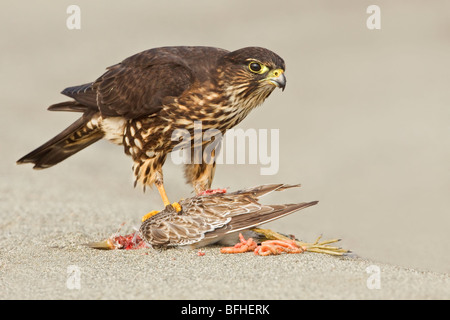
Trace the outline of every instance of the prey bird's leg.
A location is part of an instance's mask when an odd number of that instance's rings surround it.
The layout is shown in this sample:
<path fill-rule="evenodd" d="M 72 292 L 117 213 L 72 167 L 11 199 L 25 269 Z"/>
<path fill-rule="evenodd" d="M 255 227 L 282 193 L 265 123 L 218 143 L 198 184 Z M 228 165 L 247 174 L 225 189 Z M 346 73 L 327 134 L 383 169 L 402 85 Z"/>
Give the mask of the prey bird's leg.
<path fill-rule="evenodd" d="M 341 239 L 336 239 L 319 242 L 321 236 L 313 243 L 306 243 L 301 241 L 295 240 L 296 244 L 305 249 L 305 251 L 320 253 L 340 256 L 350 252 L 349 250 L 346 250 L 339 247 L 331 246 L 329 244 L 338 242 Z M 269 240 L 281 240 L 283 241 L 288 240 L 292 240 L 291 238 L 287 237 L 276 232 L 268 229 L 253 228 L 252 231 L 262 235 Z"/>

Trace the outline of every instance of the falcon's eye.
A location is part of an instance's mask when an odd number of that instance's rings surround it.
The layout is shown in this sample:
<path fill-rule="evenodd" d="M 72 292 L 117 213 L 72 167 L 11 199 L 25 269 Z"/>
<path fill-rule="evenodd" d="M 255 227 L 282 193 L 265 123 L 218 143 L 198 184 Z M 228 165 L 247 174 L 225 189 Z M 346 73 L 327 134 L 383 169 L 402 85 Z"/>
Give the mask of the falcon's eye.
<path fill-rule="evenodd" d="M 248 67 L 249 67 L 249 70 L 255 73 L 262 74 L 268 71 L 268 68 L 260 63 L 256 62 L 251 62 Z"/>

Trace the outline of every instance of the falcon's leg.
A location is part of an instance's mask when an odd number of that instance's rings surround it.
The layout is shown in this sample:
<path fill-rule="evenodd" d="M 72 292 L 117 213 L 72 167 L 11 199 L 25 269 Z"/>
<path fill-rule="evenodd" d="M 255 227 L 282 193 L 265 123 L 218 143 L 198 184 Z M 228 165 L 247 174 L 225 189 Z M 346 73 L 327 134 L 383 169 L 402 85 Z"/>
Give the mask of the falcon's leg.
<path fill-rule="evenodd" d="M 165 155 L 159 156 L 157 156 L 143 160 L 135 161 L 133 168 L 134 173 L 136 178 L 135 185 L 139 180 L 144 186 L 144 191 L 146 186 L 151 186 L 155 184 L 159 192 L 163 202 L 164 206 L 171 205 L 164 187 L 163 181 L 162 166 L 165 160 Z M 142 222 L 154 215 L 160 211 L 153 210 L 145 215 L 142 219 Z M 177 203 L 172 204 L 178 213 L 181 209 L 180 205 Z"/>
<path fill-rule="evenodd" d="M 171 204 L 166 193 L 163 183 L 162 179 L 156 181 L 155 184 L 159 192 L 161 197 L 164 204 L 164 206 L 170 205 Z"/>
<path fill-rule="evenodd" d="M 185 172 L 185 176 L 188 182 L 192 184 L 197 195 L 198 195 L 207 190 L 211 188 L 212 181 L 214 176 L 216 163 L 214 162 L 211 164 L 204 163 L 198 164 L 190 164 L 186 165 Z"/>
<path fill-rule="evenodd" d="M 177 212 L 181 211 L 181 207 L 178 202 L 174 202 L 172 205 L 169 200 L 164 187 L 163 183 L 162 172 L 157 172 L 156 177 L 157 177 L 155 182 L 154 182 L 158 190 L 163 201 L 165 207 L 169 205 L 173 206 Z M 152 216 L 158 213 L 159 213 L 159 211 L 153 210 L 148 213 L 142 217 L 142 222 L 146 220 Z"/>

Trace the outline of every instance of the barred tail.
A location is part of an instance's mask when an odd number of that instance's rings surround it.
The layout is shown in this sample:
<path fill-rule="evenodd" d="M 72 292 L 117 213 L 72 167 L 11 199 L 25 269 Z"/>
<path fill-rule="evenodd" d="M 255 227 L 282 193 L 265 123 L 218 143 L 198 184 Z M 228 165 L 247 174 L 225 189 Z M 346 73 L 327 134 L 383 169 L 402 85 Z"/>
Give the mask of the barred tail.
<path fill-rule="evenodd" d="M 34 169 L 42 169 L 50 167 L 60 162 L 102 138 L 104 134 L 101 129 L 97 124 L 98 112 L 88 109 L 87 107 L 83 110 L 81 105 L 75 102 L 69 102 L 56 105 L 50 107 L 49 110 L 64 111 L 84 111 L 84 115 L 59 134 L 44 144 L 17 161 L 17 164 L 30 163 L 34 164 Z"/>

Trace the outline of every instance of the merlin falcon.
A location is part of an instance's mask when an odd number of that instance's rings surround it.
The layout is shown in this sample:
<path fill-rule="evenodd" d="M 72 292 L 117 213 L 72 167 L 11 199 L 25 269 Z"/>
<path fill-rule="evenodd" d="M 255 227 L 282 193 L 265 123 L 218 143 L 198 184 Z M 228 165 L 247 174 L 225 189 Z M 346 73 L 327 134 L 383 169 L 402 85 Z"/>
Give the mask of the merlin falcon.
<path fill-rule="evenodd" d="M 101 139 L 105 139 L 119 145 L 123 145 L 125 153 L 132 157 L 135 185 L 140 182 L 144 187 L 156 185 L 165 206 L 171 205 L 164 188 L 162 167 L 168 155 L 179 142 L 171 139 L 173 130 L 184 129 L 189 131 L 194 140 L 194 121 L 201 121 L 203 132 L 211 128 L 219 130 L 222 134 L 242 121 L 250 111 L 262 103 L 277 87 L 284 90 L 286 84 L 285 71 L 285 64 L 282 58 L 270 50 L 259 47 L 249 47 L 230 52 L 221 48 L 180 46 L 155 48 L 131 56 L 119 63 L 108 68 L 106 72 L 93 82 L 64 89 L 61 93 L 74 100 L 53 104 L 47 110 L 81 112 L 81 117 L 59 134 L 35 150 L 21 158 L 17 163 L 33 163 L 36 170 L 51 167 Z M 198 194 L 210 189 L 215 170 L 215 161 L 198 163 L 186 164 L 185 175 L 187 180 Z"/>

